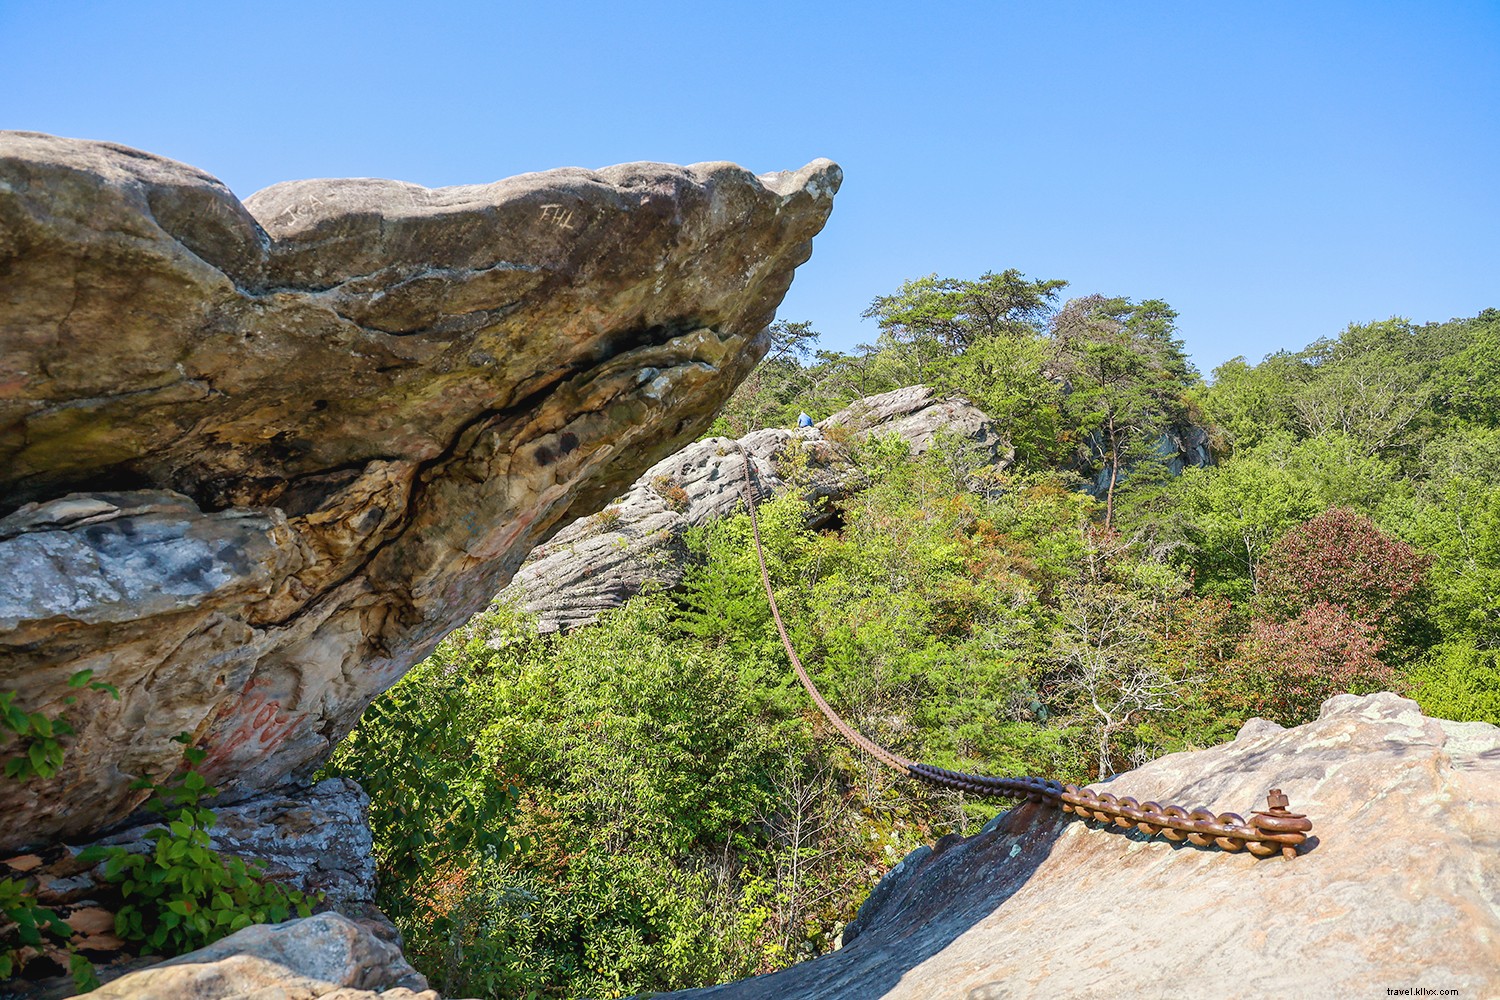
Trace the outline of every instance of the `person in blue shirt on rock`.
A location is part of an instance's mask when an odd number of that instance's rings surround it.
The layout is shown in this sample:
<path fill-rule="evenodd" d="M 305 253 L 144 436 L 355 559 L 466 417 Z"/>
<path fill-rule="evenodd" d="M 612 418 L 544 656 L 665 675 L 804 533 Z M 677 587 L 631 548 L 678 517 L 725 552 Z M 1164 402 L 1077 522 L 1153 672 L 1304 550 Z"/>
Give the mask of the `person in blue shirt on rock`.
<path fill-rule="evenodd" d="M 809 427 L 813 426 L 813 421 L 811 417 L 804 412 L 800 413 L 797 423 L 799 427 Z"/>

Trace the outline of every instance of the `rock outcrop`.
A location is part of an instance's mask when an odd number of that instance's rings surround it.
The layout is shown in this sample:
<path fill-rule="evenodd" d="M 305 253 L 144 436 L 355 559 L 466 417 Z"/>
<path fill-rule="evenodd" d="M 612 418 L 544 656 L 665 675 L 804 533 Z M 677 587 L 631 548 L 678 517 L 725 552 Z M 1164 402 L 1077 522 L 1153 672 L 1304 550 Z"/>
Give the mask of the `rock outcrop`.
<path fill-rule="evenodd" d="M 1217 811 L 1262 809 L 1268 787 L 1279 786 L 1314 822 L 1315 838 L 1294 861 L 1262 860 L 1091 827 L 1031 803 L 1004 813 L 972 839 L 947 838 L 912 854 L 882 881 L 846 932 L 843 949 L 784 971 L 719 987 L 671 994 L 684 1000 L 817 1000 L 821 998 L 1093 998 L 1103 996 L 1343 997 L 1385 996 L 1387 989 L 1455 990 L 1463 997 L 1500 996 L 1500 729 L 1483 723 L 1454 723 L 1424 717 L 1415 703 L 1390 694 L 1331 698 L 1317 721 L 1291 730 L 1253 719 L 1233 742 L 1205 751 L 1171 755 L 1112 779 L 1106 789 L 1120 796 L 1207 805 Z"/>
<path fill-rule="evenodd" d="M 905 441 L 914 455 L 924 454 L 945 439 L 961 442 L 973 453 L 977 464 L 1008 466 L 1016 458 L 1014 449 L 997 422 L 962 398 L 938 396 L 931 387 L 916 384 L 859 400 L 818 424 L 820 430 L 842 429 L 844 435 L 893 435 Z"/>
<path fill-rule="evenodd" d="M 753 466 L 753 480 L 764 495 L 794 488 L 811 507 L 811 527 L 827 521 L 830 507 L 860 485 L 845 443 L 872 434 L 892 434 L 906 441 L 913 454 L 923 454 L 947 434 L 973 450 L 977 465 L 1007 464 L 1014 456 L 994 421 L 962 399 L 939 399 L 928 386 L 912 386 L 861 400 L 810 428 L 757 430 L 736 441 L 716 437 L 696 442 L 653 466 L 601 513 L 574 522 L 532 553 L 500 597 L 535 615 L 541 632 L 567 631 L 594 622 L 598 616 L 650 588 L 670 589 L 682 582 L 689 561 L 682 538 L 687 530 L 725 517 L 742 507 L 745 472 L 742 450 Z"/>
<path fill-rule="evenodd" d="M 222 853 L 254 858 L 264 866 L 267 875 L 310 896 L 321 897 L 322 905 L 354 917 L 375 915 L 376 874 L 368 816 L 369 798 L 356 782 L 347 778 L 329 778 L 289 796 L 271 791 L 237 804 L 216 808 L 216 821 L 210 832 L 211 846 Z M 104 846 L 120 845 L 132 850 L 150 850 L 155 843 L 144 836 L 157 822 L 121 830 L 97 841 Z"/>
<path fill-rule="evenodd" d="M 288 796 L 269 791 L 216 811 L 216 821 L 208 834 L 213 850 L 256 860 L 270 878 L 309 895 L 315 908 L 354 917 L 394 941 L 397 933 L 377 907 L 375 866 L 368 816 L 369 797 L 353 780 L 332 777 Z M 105 863 L 80 860 L 87 845 L 54 844 L 40 850 L 0 859 L 0 877 L 22 880 L 40 905 L 50 910 L 73 929 L 65 945 L 52 937 L 44 938 L 26 969 L 27 980 L 19 984 L 20 996 L 51 997 L 62 994 L 43 985 L 51 973 L 68 968 L 69 948 L 104 969 L 103 975 L 138 965 L 134 946 L 115 935 L 115 916 L 124 902 L 119 885 L 105 878 Z M 117 831 L 94 842 L 101 847 L 122 847 L 133 853 L 152 853 L 158 844 L 148 833 L 161 825 L 159 820 Z M 0 998 L 12 996 L 0 984 Z"/>
<path fill-rule="evenodd" d="M 250 926 L 205 948 L 115 979 L 87 996 L 104 1000 L 226 1000 L 233 998 L 295 998 L 299 1000 L 438 1000 L 422 976 L 406 962 L 397 945 L 373 933 L 369 927 L 331 912 L 282 924 Z"/>
<path fill-rule="evenodd" d="M 830 161 L 760 178 L 728 163 L 552 171 L 481 186 L 435 189 L 377 179 L 280 183 L 240 203 L 219 181 L 190 167 L 123 147 L 24 133 L 0 133 L 0 578 L 0 685 L 27 711 L 68 718 L 78 731 L 55 778 L 0 782 L 0 849 L 82 836 L 123 821 L 142 801 L 132 777 L 162 778 L 178 764 L 180 732 L 209 754 L 201 769 L 232 801 L 313 771 L 373 698 L 504 585 L 531 549 L 569 519 L 595 510 L 649 466 L 698 434 L 768 346 L 763 331 L 829 213 L 841 172 Z M 81 670 L 118 688 L 119 696 L 68 687 Z"/>

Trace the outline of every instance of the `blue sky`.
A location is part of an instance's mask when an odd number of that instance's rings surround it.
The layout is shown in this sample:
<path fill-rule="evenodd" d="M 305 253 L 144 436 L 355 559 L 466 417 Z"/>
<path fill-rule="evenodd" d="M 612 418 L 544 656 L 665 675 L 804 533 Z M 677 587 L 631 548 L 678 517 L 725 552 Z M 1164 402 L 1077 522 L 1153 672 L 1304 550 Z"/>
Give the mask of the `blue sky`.
<path fill-rule="evenodd" d="M 529 170 L 647 160 L 735 160 L 756 171 L 790 168 L 829 155 L 847 172 L 833 216 L 782 308 L 783 318 L 812 320 L 829 347 L 848 349 L 876 333 L 859 315 L 872 298 L 926 272 L 967 278 L 1013 266 L 1034 277 L 1068 278 L 1071 292 L 1165 298 L 1180 311 L 1180 330 L 1200 367 L 1302 345 L 1354 322 L 1393 316 L 1436 321 L 1500 305 L 1500 2 L 1231 4 L 1009 3 L 459 3 L 106 3 L 0 0 L 0 126 L 116 141 L 180 159 L 220 176 L 242 197 L 279 180 L 319 176 L 385 176 L 434 185 L 481 182 Z"/>

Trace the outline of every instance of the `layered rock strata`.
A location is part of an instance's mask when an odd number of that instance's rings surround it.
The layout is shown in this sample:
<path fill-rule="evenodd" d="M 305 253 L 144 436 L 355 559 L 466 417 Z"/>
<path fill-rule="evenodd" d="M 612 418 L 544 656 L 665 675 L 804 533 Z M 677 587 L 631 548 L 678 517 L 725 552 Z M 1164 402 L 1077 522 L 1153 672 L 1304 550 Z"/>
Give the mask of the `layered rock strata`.
<path fill-rule="evenodd" d="M 1109 995 L 1358 997 L 1415 987 L 1467 996 L 1500 996 L 1500 729 L 1483 723 L 1455 723 L 1424 717 L 1415 703 L 1392 694 L 1331 698 L 1318 721 L 1291 729 L 1252 719 L 1233 742 L 1209 750 L 1170 755 L 1113 779 L 1105 787 L 1118 796 L 1205 805 L 1250 815 L 1274 785 L 1314 821 L 1314 836 L 1298 858 L 1262 860 L 1093 827 L 1032 803 L 1000 815 L 975 838 L 946 838 L 909 856 L 879 884 L 846 932 L 841 950 L 775 974 L 671 996 L 687 1000 L 832 1000 L 836 998 L 1092 998 Z"/>
<path fill-rule="evenodd" d="M 842 175 L 830 161 L 760 178 L 728 163 L 552 171 L 479 186 L 433 189 L 379 179 L 279 183 L 241 203 L 216 179 L 181 164 L 115 145 L 0 132 L 0 578 L 0 683 L 28 711 L 69 719 L 78 731 L 55 778 L 0 783 L 0 848 L 84 835 L 124 820 L 142 801 L 132 777 L 162 778 L 178 765 L 180 732 L 208 754 L 202 770 L 233 800 L 313 771 L 373 698 L 505 584 L 529 551 L 569 519 L 594 511 L 644 469 L 698 434 L 767 347 L 764 330 L 827 215 Z M 116 687 L 120 696 L 68 687 L 81 670 Z"/>
<path fill-rule="evenodd" d="M 817 527 L 831 519 L 832 507 L 863 483 L 848 453 L 848 444 L 873 435 L 892 435 L 905 441 L 912 454 L 924 454 L 945 438 L 963 443 L 976 466 L 1004 466 L 1014 458 L 995 421 L 964 400 L 939 398 L 930 387 L 915 385 L 861 400 L 811 428 L 764 428 L 740 439 L 712 438 L 696 442 L 656 464 L 598 514 L 574 522 L 532 553 L 500 597 L 535 615 L 541 632 L 568 631 L 596 621 L 599 615 L 652 588 L 673 589 L 683 580 L 690 562 L 682 537 L 691 528 L 705 525 L 743 509 L 746 455 L 752 467 L 752 481 L 763 496 L 794 489 L 810 505 L 809 526 Z"/>

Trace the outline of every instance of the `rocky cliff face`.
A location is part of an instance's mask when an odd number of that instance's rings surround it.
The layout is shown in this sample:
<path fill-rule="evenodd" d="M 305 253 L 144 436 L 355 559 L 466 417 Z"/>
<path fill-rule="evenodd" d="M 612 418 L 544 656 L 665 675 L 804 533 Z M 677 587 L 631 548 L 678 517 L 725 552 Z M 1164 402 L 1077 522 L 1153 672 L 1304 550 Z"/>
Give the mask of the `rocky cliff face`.
<path fill-rule="evenodd" d="M 527 175 L 490 185 L 437 189 L 374 179 L 280 183 L 241 203 L 214 178 L 184 165 L 115 145 L 0 132 L 0 579 L 0 690 L 14 690 L 25 710 L 69 718 L 79 731 L 56 778 L 0 782 L 0 848 L 82 835 L 124 820 L 144 796 L 129 781 L 172 772 L 182 749 L 168 738 L 184 732 L 209 754 L 203 769 L 233 800 L 316 768 L 372 699 L 505 584 L 531 548 L 568 519 L 591 511 L 702 428 L 767 347 L 762 332 L 829 213 L 841 172 L 829 161 L 759 178 L 731 164 L 637 165 Z M 89 690 L 70 708 L 68 679 L 84 669 L 119 688 L 119 701 Z"/>
<path fill-rule="evenodd" d="M 1454 723 L 1423 717 L 1415 703 L 1390 694 L 1331 698 L 1318 721 L 1292 729 L 1253 719 L 1233 742 L 1205 751 L 1170 755 L 1094 788 L 1146 800 L 1201 803 L 1220 811 L 1262 809 L 1268 787 L 1279 786 L 1314 823 L 1314 837 L 1296 860 L 1268 860 L 1146 839 L 1141 834 L 1094 828 L 1031 803 L 1003 814 L 972 839 L 947 838 L 906 858 L 872 893 L 837 952 L 780 972 L 728 985 L 671 995 L 686 1000 L 818 1000 L 822 998 L 1094 998 L 1103 996 L 1336 997 L 1383 996 L 1388 988 L 1452 989 L 1460 996 L 1500 996 L 1500 729 L 1483 723 Z"/>
<path fill-rule="evenodd" d="M 811 428 L 771 428 L 755 431 L 736 441 L 718 437 L 696 442 L 656 464 L 599 514 L 574 522 L 532 553 L 500 596 L 535 615 L 541 632 L 566 631 L 583 626 L 649 588 L 672 589 L 685 577 L 688 555 L 681 541 L 686 531 L 743 510 L 746 456 L 752 467 L 752 480 L 763 495 L 794 488 L 810 505 L 813 526 L 828 520 L 830 507 L 860 485 L 845 444 L 871 434 L 892 434 L 906 441 L 913 454 L 925 454 L 942 435 L 951 435 L 974 450 L 976 464 L 1009 463 L 1014 454 L 993 420 L 962 399 L 939 399 L 929 386 L 911 386 L 864 399 Z"/>

